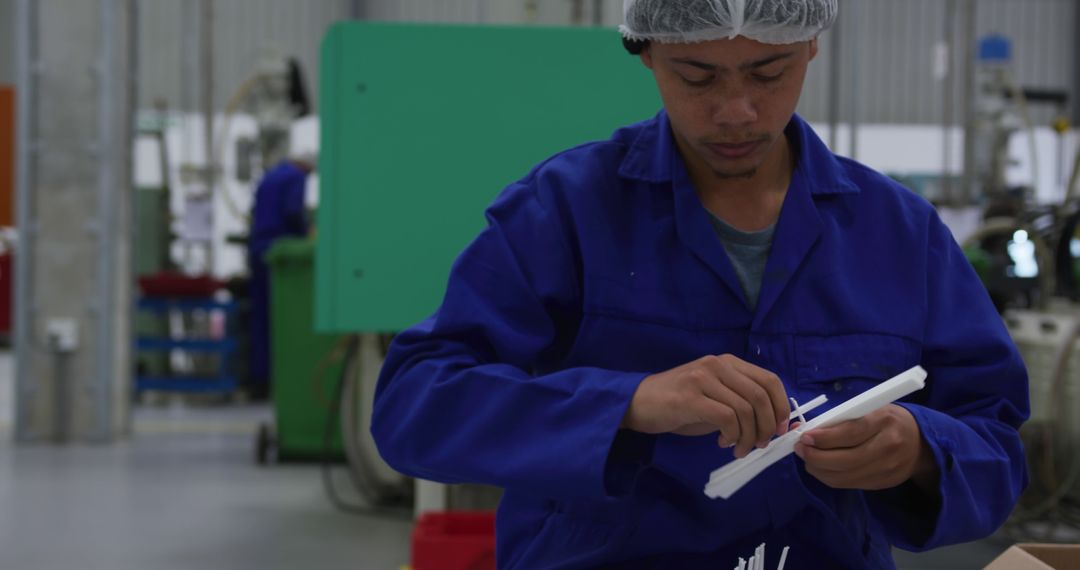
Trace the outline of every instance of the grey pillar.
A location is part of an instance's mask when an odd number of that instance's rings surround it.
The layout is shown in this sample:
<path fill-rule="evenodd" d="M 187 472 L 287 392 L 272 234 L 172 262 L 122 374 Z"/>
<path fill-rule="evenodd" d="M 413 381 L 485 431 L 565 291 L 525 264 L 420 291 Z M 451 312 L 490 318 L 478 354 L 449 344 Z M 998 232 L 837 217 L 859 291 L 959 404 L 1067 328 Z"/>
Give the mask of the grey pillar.
<path fill-rule="evenodd" d="M 102 0 L 79 2 L 60 0 L 18 0 L 16 18 L 18 83 L 17 210 L 20 241 L 16 259 L 16 440 L 27 442 L 66 439 L 107 443 L 125 428 L 130 382 L 131 241 L 130 237 L 132 97 L 130 50 L 133 0 Z"/>

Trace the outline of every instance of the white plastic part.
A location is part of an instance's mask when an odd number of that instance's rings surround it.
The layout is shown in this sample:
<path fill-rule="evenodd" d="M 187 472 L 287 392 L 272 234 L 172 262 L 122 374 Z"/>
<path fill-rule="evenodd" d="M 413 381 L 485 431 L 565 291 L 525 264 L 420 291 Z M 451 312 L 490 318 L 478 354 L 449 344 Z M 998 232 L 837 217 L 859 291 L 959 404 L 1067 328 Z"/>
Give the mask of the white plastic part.
<path fill-rule="evenodd" d="M 771 442 L 766 448 L 754 450 L 744 458 L 735 460 L 712 472 L 704 493 L 711 498 L 728 498 L 767 468 L 793 452 L 796 443 L 804 432 L 859 418 L 924 387 L 927 373 L 921 366 L 916 366 L 896 376 L 841 404 Z"/>
<path fill-rule="evenodd" d="M 792 404 L 792 410 L 789 416 L 789 421 L 798 418 L 801 423 L 807 423 L 804 414 L 827 402 L 828 400 L 827 396 L 823 394 L 813 399 L 809 402 L 800 406 L 795 398 L 789 398 Z"/>
<path fill-rule="evenodd" d="M 747 560 L 740 557 L 738 563 L 733 570 L 766 570 L 765 562 L 766 556 L 766 543 L 762 542 L 755 550 L 753 555 Z M 786 545 L 782 551 L 781 557 L 777 570 L 783 570 L 789 549 Z"/>

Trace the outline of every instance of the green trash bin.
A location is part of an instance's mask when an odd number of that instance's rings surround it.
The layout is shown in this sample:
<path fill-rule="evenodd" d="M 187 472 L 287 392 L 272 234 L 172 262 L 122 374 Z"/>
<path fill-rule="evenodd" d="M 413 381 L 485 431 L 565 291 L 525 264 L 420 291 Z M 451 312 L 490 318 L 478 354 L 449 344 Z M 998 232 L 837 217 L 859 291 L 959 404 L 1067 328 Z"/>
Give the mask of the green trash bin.
<path fill-rule="evenodd" d="M 329 451 L 324 443 L 328 420 L 338 415 L 333 406 L 334 395 L 341 378 L 344 350 L 334 350 L 343 336 L 334 334 L 317 334 L 314 329 L 314 260 L 315 244 L 314 240 L 285 238 L 276 241 L 265 255 L 270 277 L 270 319 L 271 377 L 276 429 L 273 434 L 267 425 L 260 429 L 257 445 L 257 460 L 264 463 L 272 447 L 280 460 L 321 460 L 328 450 L 334 460 L 341 460 L 344 456 L 339 422 L 335 422 Z"/>

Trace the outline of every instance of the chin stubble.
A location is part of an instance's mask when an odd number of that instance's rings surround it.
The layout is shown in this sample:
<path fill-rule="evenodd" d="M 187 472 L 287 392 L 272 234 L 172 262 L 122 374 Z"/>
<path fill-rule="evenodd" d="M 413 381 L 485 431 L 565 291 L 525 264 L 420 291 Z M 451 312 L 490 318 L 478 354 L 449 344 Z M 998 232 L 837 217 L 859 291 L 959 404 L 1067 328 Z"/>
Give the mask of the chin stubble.
<path fill-rule="evenodd" d="M 749 179 L 754 177 L 758 170 L 754 168 L 746 171 L 731 173 L 733 172 L 726 172 L 714 171 L 715 176 L 720 179 Z"/>

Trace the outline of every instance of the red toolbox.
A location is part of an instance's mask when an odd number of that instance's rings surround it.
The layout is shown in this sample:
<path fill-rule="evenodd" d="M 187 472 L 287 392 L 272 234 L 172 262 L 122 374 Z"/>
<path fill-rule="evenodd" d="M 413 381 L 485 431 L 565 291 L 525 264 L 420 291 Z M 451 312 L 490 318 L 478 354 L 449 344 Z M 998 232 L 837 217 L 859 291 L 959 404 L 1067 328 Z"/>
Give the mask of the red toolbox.
<path fill-rule="evenodd" d="M 411 570 L 492 570 L 496 569 L 495 544 L 495 513 L 490 511 L 472 512 L 430 512 L 422 515 L 413 529 L 412 538 Z"/>

